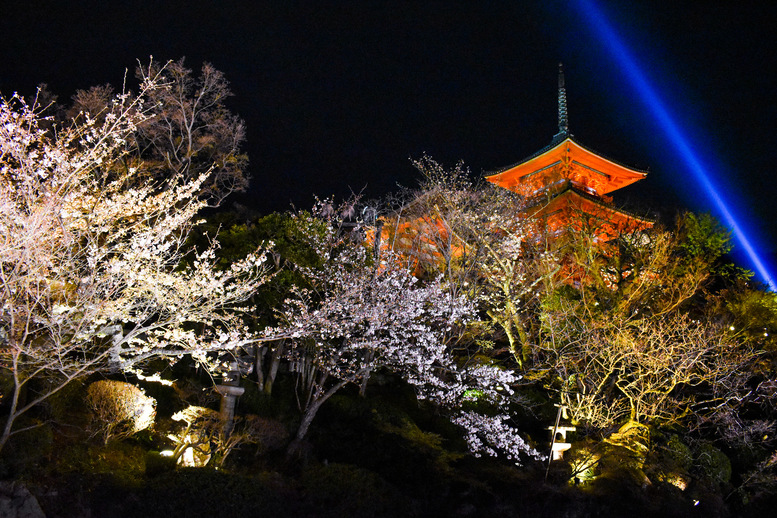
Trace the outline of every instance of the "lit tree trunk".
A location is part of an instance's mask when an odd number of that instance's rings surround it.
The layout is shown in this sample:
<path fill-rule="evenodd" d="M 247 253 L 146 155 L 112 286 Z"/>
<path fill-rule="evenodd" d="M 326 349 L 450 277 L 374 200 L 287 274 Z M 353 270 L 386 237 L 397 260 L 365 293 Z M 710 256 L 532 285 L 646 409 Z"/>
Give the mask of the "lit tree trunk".
<path fill-rule="evenodd" d="M 284 348 L 284 341 L 280 341 L 275 348 L 272 349 L 272 359 L 265 383 L 263 390 L 268 396 L 271 395 L 274 382 L 276 378 L 279 367 L 281 361 Z"/>
<path fill-rule="evenodd" d="M 267 348 L 263 345 L 258 345 L 254 347 L 255 361 L 255 368 L 257 380 L 257 384 L 260 392 L 263 392 L 265 382 L 264 373 L 264 357 L 266 353 Z"/>
<path fill-rule="evenodd" d="M 494 310 L 489 310 L 487 313 L 490 318 L 502 328 L 508 341 L 510 351 L 519 366 L 523 368 L 525 362 L 528 358 L 531 351 L 529 346 L 528 335 L 523 328 L 520 322 L 515 316 L 510 318 L 497 314 Z M 507 305 L 512 309 L 512 303 Z M 504 312 L 507 313 L 509 309 Z"/>
<path fill-rule="evenodd" d="M 366 397 L 366 391 L 370 376 L 372 371 L 372 367 L 365 368 L 362 380 L 360 384 L 359 396 L 363 398 Z M 370 366 L 374 358 L 374 354 L 371 350 L 367 355 L 365 364 Z"/>
<path fill-rule="evenodd" d="M 531 345 L 530 343 L 529 334 L 524 327 L 518 316 L 514 314 L 513 320 L 513 324 L 517 331 L 519 336 L 521 348 L 521 359 L 519 363 L 522 367 L 527 362 L 531 354 Z"/>
<path fill-rule="evenodd" d="M 259 391 L 268 395 L 271 395 L 274 382 L 276 378 L 279 367 L 281 361 L 284 348 L 284 341 L 280 340 L 275 347 L 270 347 L 264 346 L 260 347 L 256 347 L 255 360 L 255 366 Z M 265 373 L 265 361 L 269 351 L 269 367 L 267 367 L 267 373 Z"/>

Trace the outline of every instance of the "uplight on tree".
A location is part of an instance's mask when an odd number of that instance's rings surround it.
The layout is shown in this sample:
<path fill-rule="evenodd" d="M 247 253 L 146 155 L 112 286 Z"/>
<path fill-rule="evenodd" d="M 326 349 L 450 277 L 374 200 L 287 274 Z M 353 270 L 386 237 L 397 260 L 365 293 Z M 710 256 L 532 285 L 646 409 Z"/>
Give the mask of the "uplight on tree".
<path fill-rule="evenodd" d="M 27 104 L 18 96 L 0 100 L 0 370 L 3 377 L 4 424 L 0 440 L 1 449 L 12 435 L 36 423 L 15 424 L 30 410 L 74 380 L 99 371 L 133 370 L 151 358 L 191 356 L 203 364 L 212 361 L 209 352 L 229 350 L 251 341 L 242 318 L 242 304 L 266 278 L 262 249 L 220 271 L 214 267 L 217 242 L 197 253 L 184 244 L 204 203 L 199 194 L 211 171 L 206 169 L 173 185 L 160 182 L 137 182 L 144 171 L 143 161 L 123 162 L 138 127 L 148 121 L 149 101 L 166 89 L 155 66 L 145 71 L 138 95 L 120 94 L 111 100 L 112 110 L 98 120 L 85 113 L 63 124 L 52 125 L 40 116 L 41 107 Z"/>

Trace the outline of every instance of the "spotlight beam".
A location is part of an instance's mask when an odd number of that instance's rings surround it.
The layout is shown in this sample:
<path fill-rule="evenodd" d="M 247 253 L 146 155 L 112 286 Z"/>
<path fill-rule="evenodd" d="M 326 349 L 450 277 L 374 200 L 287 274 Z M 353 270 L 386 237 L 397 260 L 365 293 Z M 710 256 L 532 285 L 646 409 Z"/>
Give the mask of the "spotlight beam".
<path fill-rule="evenodd" d="M 772 291 L 777 292 L 777 287 L 767 267 L 761 259 L 724 198 L 707 173 L 707 169 L 693 148 L 692 142 L 684 133 L 640 67 L 637 61 L 627 48 L 594 0 L 577 0 L 578 9 L 584 16 L 614 60 L 625 73 L 628 81 L 652 114 L 667 139 L 697 182 L 702 186 L 725 223 L 731 230 L 736 240 L 744 251 L 761 278 L 766 282 Z"/>

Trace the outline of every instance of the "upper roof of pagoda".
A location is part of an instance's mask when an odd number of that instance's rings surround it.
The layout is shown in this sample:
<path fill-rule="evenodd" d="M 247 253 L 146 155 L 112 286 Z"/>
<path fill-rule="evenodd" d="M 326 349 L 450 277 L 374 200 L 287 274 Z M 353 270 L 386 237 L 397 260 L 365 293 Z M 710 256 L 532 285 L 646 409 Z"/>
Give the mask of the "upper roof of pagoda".
<path fill-rule="evenodd" d="M 603 156 L 585 147 L 577 142 L 569 135 L 561 132 L 549 146 L 520 162 L 502 169 L 493 174 L 486 176 L 487 180 L 500 186 L 526 196 L 533 196 L 561 181 L 568 180 L 578 188 L 595 195 L 601 196 L 631 184 L 646 177 L 646 172 L 625 166 Z"/>
<path fill-rule="evenodd" d="M 550 145 L 518 163 L 504 168 L 486 177 L 488 181 L 527 197 L 531 197 L 563 182 L 569 181 L 577 188 L 594 195 L 601 196 L 626 186 L 644 178 L 648 173 L 624 165 L 607 158 L 575 141 L 569 131 L 566 95 L 562 65 L 560 63 L 558 86 L 558 121 L 559 131 L 554 137 Z"/>

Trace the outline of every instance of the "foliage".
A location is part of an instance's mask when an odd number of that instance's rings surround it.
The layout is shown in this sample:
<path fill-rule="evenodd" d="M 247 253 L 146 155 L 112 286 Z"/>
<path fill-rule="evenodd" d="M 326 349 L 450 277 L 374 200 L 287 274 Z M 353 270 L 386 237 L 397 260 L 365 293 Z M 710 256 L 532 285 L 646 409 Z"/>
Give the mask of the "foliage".
<path fill-rule="evenodd" d="M 85 396 L 88 379 L 81 379 L 73 382 L 47 399 L 45 405 L 46 415 L 55 422 L 60 423 L 66 423 L 77 426 L 86 427 L 87 421 L 91 418 Z"/>
<path fill-rule="evenodd" d="M 21 418 L 21 425 L 28 430 L 27 433 L 15 435 L 9 439 L 7 451 L 0 459 L 0 476 L 4 479 L 12 479 L 25 475 L 34 474 L 47 464 L 55 449 L 55 436 L 54 429 L 38 419 L 29 419 Z"/>
<path fill-rule="evenodd" d="M 604 433 L 630 420 L 645 423 L 683 423 L 694 427 L 732 422 L 749 437 L 768 429 L 768 423 L 740 415 L 756 404 L 771 407 L 769 375 L 759 347 L 769 345 L 774 298 L 764 291 L 731 287 L 746 282 L 747 275 L 728 263 L 725 255 L 731 250 L 730 235 L 709 215 L 681 214 L 674 228 L 625 228 L 617 234 L 605 220 L 585 213 L 569 216 L 569 228 L 547 234 L 541 223 L 526 215 L 532 210 L 527 201 L 505 189 L 473 183 L 462 163 L 448 170 L 426 156 L 413 162 L 424 177 L 418 190 L 408 192 L 404 201 L 383 219 L 390 229 L 382 234 L 383 242 L 428 272 L 441 272 L 449 291 L 465 294 L 503 335 L 496 334 L 485 325 L 471 326 L 471 342 L 463 350 L 471 359 L 484 356 L 505 360 L 499 344 L 506 339 L 512 358 L 530 381 L 541 381 L 551 397 L 570 407 L 573 420 L 586 431 Z"/>
<path fill-rule="evenodd" d="M 218 412 L 204 407 L 191 406 L 174 414 L 172 420 L 185 422 L 185 427 L 168 437 L 176 443 L 173 457 L 180 465 L 192 467 L 201 467 L 209 464 L 214 455 L 219 466 L 223 466 L 229 454 L 237 447 L 243 444 L 259 444 L 261 448 L 267 450 L 280 447 L 286 440 L 285 430 L 276 422 L 253 415 L 235 418 L 229 430 Z"/>
<path fill-rule="evenodd" d="M 668 457 L 681 468 L 686 470 L 690 468 L 693 458 L 691 449 L 681 441 L 680 437 L 676 434 L 672 434 L 667 442 L 665 446 Z"/>
<path fill-rule="evenodd" d="M 168 518 L 198 516 L 207 516 L 217 518 L 228 518 L 236 516 L 255 516 L 259 514 L 273 516 L 312 516 L 316 511 L 305 502 L 301 495 L 276 475 L 263 473 L 258 476 L 243 476 L 206 469 L 185 468 L 162 474 L 138 492 L 138 497 L 128 501 L 121 511 L 121 517 L 164 516 Z"/>
<path fill-rule="evenodd" d="M 710 215 L 681 214 L 674 225 L 607 235 L 591 221 L 548 235 L 526 213 L 527 201 L 507 190 L 473 182 L 462 163 L 448 170 L 427 156 L 414 162 L 424 179 L 378 220 L 362 221 L 354 199 L 338 207 L 330 200 L 319 200 L 313 210 L 247 219 L 218 215 L 202 225 L 194 220 L 199 210 L 246 186 L 242 123 L 222 103 L 230 93 L 224 76 L 206 63 L 199 78 L 181 62 L 140 68 L 140 93 L 116 95 L 109 85 L 78 92 L 65 116 L 45 118 L 42 107 L 15 96 L 0 103 L 0 397 L 6 417 L 0 448 L 9 441 L 1 473 L 12 476 L 56 455 L 57 430 L 43 419 L 62 416 L 69 389 L 95 372 L 154 370 L 184 356 L 207 368 L 203 382 L 230 356 L 252 355 L 258 383 L 248 393 L 285 418 L 295 396 L 301 415 L 289 452 L 297 453 L 319 409 L 329 400 L 330 450 L 370 469 L 337 463 L 307 464 L 296 487 L 266 475 L 255 478 L 225 477 L 210 470 L 167 472 L 149 455 L 147 495 L 167 514 L 285 512 L 374 515 L 411 514 L 413 503 L 396 504 L 398 491 L 381 477 L 396 484 L 411 461 L 392 463 L 392 457 L 418 456 L 412 484 L 431 474 L 451 476 L 465 463 L 457 447 L 515 462 L 542 456 L 516 427 L 528 388 L 566 406 L 585 441 L 568 452 L 574 478 L 603 475 L 585 491 L 627 495 L 626 502 L 647 502 L 652 482 L 676 496 L 693 477 L 703 492 L 741 480 L 740 495 L 767 495 L 776 488 L 774 442 L 776 394 L 774 376 L 777 298 L 749 282 L 746 273 L 728 263 L 729 235 Z M 261 454 L 282 447 L 289 439 L 285 423 L 255 415 L 238 416 L 230 432 L 207 398 L 211 393 L 184 376 L 168 391 L 197 404 L 174 414 L 175 459 L 186 465 L 222 465 L 236 447 L 252 443 Z M 88 398 L 104 440 L 132 435 L 153 421 L 153 398 L 123 382 L 101 381 L 89 386 Z M 112 471 L 131 461 L 131 483 L 140 483 L 142 454 L 113 446 L 76 448 L 64 456 L 74 469 Z M 387 381 L 397 393 L 411 392 L 413 410 L 385 410 L 354 396 Z M 409 414 L 431 409 L 454 425 L 427 428 Z M 281 361 L 289 365 L 278 387 L 289 389 L 288 399 L 267 403 Z M 166 497 L 170 491 L 209 501 L 211 509 Z M 749 454 L 732 461 L 718 446 Z M 145 516 L 152 509 L 135 498 L 135 511 Z M 433 487 L 452 492 L 457 486 L 447 481 Z M 668 440 L 653 425 L 669 425 Z M 28 412 L 48 401 L 49 412 Z"/>
<path fill-rule="evenodd" d="M 476 302 L 481 313 L 503 332 L 514 360 L 521 366 L 529 359 L 537 325 L 533 318 L 537 302 L 536 291 L 558 270 L 557 255 L 552 248 L 545 248 L 533 220 L 517 216 L 527 208 L 525 200 L 511 192 L 488 183 L 474 185 L 469 178 L 469 171 L 460 163 L 449 170 L 427 156 L 412 162 L 424 177 L 417 190 L 408 193 L 408 199 L 401 208 L 384 218 L 388 226 L 384 240 L 388 246 L 404 256 L 413 258 L 419 268 L 441 273 L 448 289 L 456 290 Z"/>
<path fill-rule="evenodd" d="M 304 471 L 301 480 L 312 503 L 319 509 L 325 510 L 324 516 L 358 516 L 371 517 L 407 515 L 411 508 L 410 504 L 398 490 L 373 473 L 350 465 L 332 463 L 324 466 L 312 466 Z"/>
<path fill-rule="evenodd" d="M 767 500 L 777 494 L 777 452 L 771 452 L 766 458 L 754 464 L 748 472 L 744 473 L 742 477 L 743 481 L 738 491 L 747 504 L 751 499 L 757 501 L 760 499 Z"/>
<path fill-rule="evenodd" d="M 562 401 L 569 407 L 574 420 L 599 428 L 608 428 L 625 419 L 648 423 L 675 422 L 694 413 L 698 414 L 706 404 L 746 391 L 746 379 L 741 370 L 753 357 L 748 347 L 741 347 L 722 330 L 691 321 L 687 317 L 675 315 L 636 319 L 630 322 L 587 320 L 571 312 L 560 312 L 546 317 L 548 327 L 547 340 L 537 361 L 550 367 L 561 383 L 559 389 Z"/>
<path fill-rule="evenodd" d="M 720 303 L 711 286 L 719 279 L 711 274 L 729 248 L 728 238 L 710 218 L 683 214 L 673 232 L 658 228 L 624 234 L 603 245 L 595 246 L 585 234 L 568 242 L 567 257 L 578 273 L 580 281 L 573 285 L 559 286 L 543 294 L 539 345 L 534 361 L 537 371 L 552 375 L 547 385 L 558 391 L 562 402 L 570 407 L 575 420 L 594 430 L 608 429 L 628 419 L 650 424 L 675 423 L 695 425 L 709 419 L 717 419 L 743 406 L 745 398 L 749 398 L 759 355 L 758 344 L 735 330 L 723 313 L 709 314 L 711 308 Z"/>
<path fill-rule="evenodd" d="M 87 400 L 94 416 L 93 423 L 94 435 L 100 435 L 105 444 L 112 438 L 127 438 L 153 425 L 156 413 L 156 400 L 145 395 L 143 390 L 129 383 L 111 380 L 101 380 L 91 384 L 87 389 Z"/>
<path fill-rule="evenodd" d="M 689 267 L 700 264 L 713 268 L 711 274 L 722 273 L 720 259 L 731 251 L 732 247 L 730 237 L 730 233 L 723 228 L 718 221 L 708 214 L 683 213 L 678 219 L 676 231 L 679 242 L 678 251 L 684 256 L 685 266 Z"/>
<path fill-rule="evenodd" d="M 311 288 L 302 268 L 322 268 L 325 259 L 319 256 L 315 244 L 329 236 L 328 222 L 305 211 L 294 213 L 274 213 L 261 217 L 242 218 L 236 213 L 223 213 L 215 215 L 198 227 L 203 230 L 203 235 L 196 235 L 194 244 L 198 250 L 205 250 L 217 235 L 219 243 L 217 267 L 221 269 L 229 269 L 231 264 L 257 248 L 272 242 L 272 249 L 268 254 L 267 265 L 270 271 L 265 283 L 254 291 L 249 302 L 253 305 L 252 317 L 248 322 L 256 332 L 267 326 L 276 326 L 281 316 L 279 309 L 287 298 L 292 297 L 292 289 Z M 254 368 L 259 390 L 270 396 L 286 346 L 283 340 L 263 342 L 247 352 L 254 360 Z"/>
<path fill-rule="evenodd" d="M 731 460 L 719 449 L 709 443 L 702 443 L 697 450 L 695 462 L 698 473 L 704 480 L 716 486 L 723 484 L 727 484 L 730 480 L 732 472 Z"/>
<path fill-rule="evenodd" d="M 733 327 L 737 334 L 750 343 L 758 344 L 761 348 L 771 353 L 777 352 L 777 294 L 753 287 L 748 283 L 740 282 L 729 287 L 722 292 L 716 304 L 709 309 L 709 318 L 717 318 Z"/>

